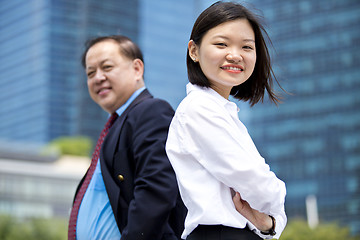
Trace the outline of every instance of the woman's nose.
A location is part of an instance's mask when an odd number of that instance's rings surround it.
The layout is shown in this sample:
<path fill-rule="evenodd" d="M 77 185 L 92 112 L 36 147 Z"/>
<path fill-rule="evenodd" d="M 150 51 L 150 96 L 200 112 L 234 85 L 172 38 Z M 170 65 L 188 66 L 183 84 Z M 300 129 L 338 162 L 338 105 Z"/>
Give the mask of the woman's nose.
<path fill-rule="evenodd" d="M 242 56 L 240 52 L 241 51 L 233 50 L 227 53 L 229 54 L 226 55 L 226 59 L 231 62 L 239 62 L 243 60 Z"/>

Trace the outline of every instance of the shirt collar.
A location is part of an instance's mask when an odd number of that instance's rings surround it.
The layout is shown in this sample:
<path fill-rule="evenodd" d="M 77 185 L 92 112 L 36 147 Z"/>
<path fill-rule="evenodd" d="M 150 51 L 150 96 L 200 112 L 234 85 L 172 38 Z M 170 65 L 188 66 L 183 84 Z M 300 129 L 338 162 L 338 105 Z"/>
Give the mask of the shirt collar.
<path fill-rule="evenodd" d="M 186 86 L 187 96 L 190 92 L 195 91 L 201 91 L 206 93 L 212 96 L 218 100 L 230 113 L 236 113 L 236 116 L 239 110 L 236 104 L 223 97 L 218 93 L 216 91 L 209 87 L 203 87 L 190 83 L 189 82 Z"/>
<path fill-rule="evenodd" d="M 116 113 L 119 115 L 117 116 L 121 116 L 121 115 L 126 109 L 134 100 L 137 96 L 139 96 L 142 91 L 145 90 L 146 87 L 141 87 L 143 88 L 140 88 L 133 93 L 130 97 L 120 108 L 116 110 Z"/>

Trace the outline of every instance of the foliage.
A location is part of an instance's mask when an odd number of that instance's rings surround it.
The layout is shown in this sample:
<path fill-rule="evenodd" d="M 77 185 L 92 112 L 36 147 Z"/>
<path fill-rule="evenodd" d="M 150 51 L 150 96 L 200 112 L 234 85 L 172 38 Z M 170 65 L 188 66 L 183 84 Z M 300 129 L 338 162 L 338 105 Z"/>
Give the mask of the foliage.
<path fill-rule="evenodd" d="M 360 240 L 360 236 L 351 236 L 350 230 L 346 227 L 342 227 L 335 223 L 319 224 L 316 228 L 312 229 L 308 226 L 307 222 L 303 220 L 297 219 L 298 220 L 293 220 L 288 223 L 279 240 L 310 240 L 308 239 L 315 240 Z"/>
<path fill-rule="evenodd" d="M 63 219 L 55 219 L 35 218 L 23 220 L 19 220 L 5 215 L 0 215 L 0 240 L 20 240 L 24 239 L 31 240 L 67 240 L 67 220 Z M 351 236 L 350 232 L 348 228 L 339 226 L 335 223 L 321 224 L 314 229 L 309 228 L 306 221 L 302 220 L 293 220 L 289 222 L 279 240 L 360 240 L 360 236 Z"/>
<path fill-rule="evenodd" d="M 25 239 L 30 240 L 67 240 L 67 221 L 64 219 L 55 219 L 35 218 L 24 220 L 20 220 L 4 215 L 0 215 L 0 240 L 21 240 Z"/>
<path fill-rule="evenodd" d="M 61 155 L 67 155 L 86 156 L 90 156 L 92 150 L 93 144 L 91 139 L 87 137 L 81 136 L 77 136 L 75 137 L 60 137 L 56 139 L 55 139 L 51 142 L 50 143 L 47 148 L 48 151 L 52 149 L 57 149 Z"/>

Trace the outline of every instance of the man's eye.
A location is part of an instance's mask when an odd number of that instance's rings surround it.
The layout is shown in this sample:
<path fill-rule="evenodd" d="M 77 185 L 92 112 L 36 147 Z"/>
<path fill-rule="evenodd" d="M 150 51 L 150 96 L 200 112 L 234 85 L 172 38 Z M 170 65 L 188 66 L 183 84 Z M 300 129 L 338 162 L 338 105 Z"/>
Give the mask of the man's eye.
<path fill-rule="evenodd" d="M 104 68 L 102 69 L 109 70 L 113 67 L 110 65 L 106 65 L 102 67 Z"/>
<path fill-rule="evenodd" d="M 89 71 L 91 72 L 87 72 L 87 76 L 89 77 L 94 76 L 92 75 L 96 72 L 93 71 Z"/>

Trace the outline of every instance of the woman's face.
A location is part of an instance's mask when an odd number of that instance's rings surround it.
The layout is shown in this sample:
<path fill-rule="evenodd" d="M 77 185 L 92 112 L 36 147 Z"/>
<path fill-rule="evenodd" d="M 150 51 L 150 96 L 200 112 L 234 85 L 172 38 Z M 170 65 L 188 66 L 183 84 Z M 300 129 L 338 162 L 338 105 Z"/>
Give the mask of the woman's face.
<path fill-rule="evenodd" d="M 188 45 L 190 57 L 195 61 L 199 63 L 201 69 L 210 82 L 210 87 L 216 91 L 226 99 L 229 97 L 232 87 L 244 83 L 251 75 L 254 69 L 256 61 L 255 36 L 253 29 L 247 19 L 239 19 L 223 23 L 209 30 L 203 37 L 199 46 L 197 45 L 191 40 Z"/>

